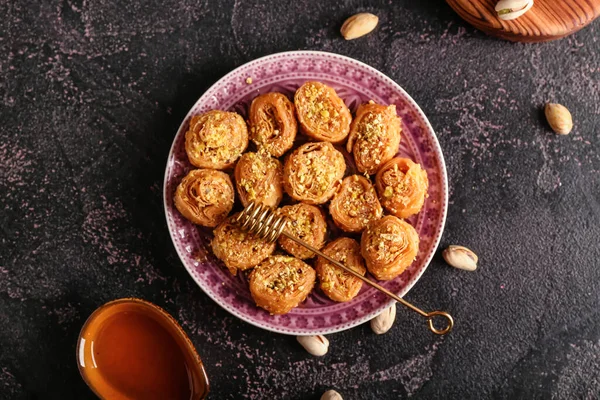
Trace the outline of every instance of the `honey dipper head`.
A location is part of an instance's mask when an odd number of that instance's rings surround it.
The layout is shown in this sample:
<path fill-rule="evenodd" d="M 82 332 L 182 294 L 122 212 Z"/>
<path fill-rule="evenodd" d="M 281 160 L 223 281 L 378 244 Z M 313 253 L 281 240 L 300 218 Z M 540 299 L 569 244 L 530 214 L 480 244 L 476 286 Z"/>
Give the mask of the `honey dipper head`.
<path fill-rule="evenodd" d="M 283 216 L 277 216 L 274 210 L 266 206 L 251 201 L 237 217 L 235 221 L 243 230 L 256 235 L 270 242 L 276 241 L 284 229 L 287 222 L 287 219 Z"/>

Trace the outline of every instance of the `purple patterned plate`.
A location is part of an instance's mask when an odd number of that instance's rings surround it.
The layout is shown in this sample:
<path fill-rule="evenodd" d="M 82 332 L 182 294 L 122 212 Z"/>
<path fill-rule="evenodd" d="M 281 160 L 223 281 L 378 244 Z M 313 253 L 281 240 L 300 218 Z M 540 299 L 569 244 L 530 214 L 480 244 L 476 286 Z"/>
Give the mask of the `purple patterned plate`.
<path fill-rule="evenodd" d="M 347 57 L 331 53 L 308 51 L 294 51 L 267 56 L 242 65 L 222 78 L 200 97 L 180 126 L 169 153 L 164 182 L 164 205 L 169 231 L 178 254 L 188 272 L 207 295 L 232 314 L 253 325 L 279 333 L 294 335 L 328 334 L 351 328 L 371 319 L 392 303 L 386 296 L 365 285 L 357 297 L 348 303 L 336 303 L 330 300 L 317 288 L 302 305 L 285 315 L 273 316 L 255 305 L 250 295 L 245 275 L 240 273 L 234 278 L 212 254 L 209 245 L 211 237 L 210 230 L 203 230 L 182 217 L 174 207 L 173 196 L 176 187 L 182 178 L 192 167 L 187 158 L 184 147 L 185 134 L 191 116 L 214 109 L 233 110 L 245 116 L 251 100 L 259 94 L 275 91 L 290 95 L 306 80 L 317 80 L 333 87 L 353 112 L 362 103 L 372 100 L 381 104 L 395 104 L 403 122 L 403 133 L 399 154 L 413 159 L 426 169 L 429 181 L 429 196 L 422 211 L 410 221 L 419 233 L 420 243 L 417 259 L 402 275 L 391 281 L 384 282 L 383 286 L 401 296 L 407 293 L 423 273 L 434 254 L 441 236 L 447 212 L 447 176 L 442 152 L 432 127 L 415 101 L 395 82 L 370 66 Z M 247 84 L 247 78 L 253 79 L 251 84 Z"/>

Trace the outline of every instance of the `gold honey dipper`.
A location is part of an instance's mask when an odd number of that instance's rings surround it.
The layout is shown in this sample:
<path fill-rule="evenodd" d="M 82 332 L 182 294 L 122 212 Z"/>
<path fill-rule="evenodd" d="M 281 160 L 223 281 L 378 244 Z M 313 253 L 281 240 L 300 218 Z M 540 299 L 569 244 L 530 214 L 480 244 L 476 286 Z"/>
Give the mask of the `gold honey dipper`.
<path fill-rule="evenodd" d="M 442 311 L 433 311 L 428 313 L 410 303 L 376 283 L 358 273 L 339 262 L 328 256 L 304 241 L 293 236 L 286 232 L 285 228 L 288 221 L 285 216 L 277 216 L 272 208 L 251 202 L 234 220 L 242 229 L 258 236 L 270 242 L 274 242 L 281 235 L 283 235 L 320 256 L 374 288 L 427 319 L 429 329 L 434 333 L 440 335 L 444 335 L 452 330 L 454 323 L 452 316 L 446 312 Z M 437 316 L 442 317 L 446 319 L 447 323 L 446 327 L 442 329 L 437 329 L 434 325 L 433 318 Z"/>

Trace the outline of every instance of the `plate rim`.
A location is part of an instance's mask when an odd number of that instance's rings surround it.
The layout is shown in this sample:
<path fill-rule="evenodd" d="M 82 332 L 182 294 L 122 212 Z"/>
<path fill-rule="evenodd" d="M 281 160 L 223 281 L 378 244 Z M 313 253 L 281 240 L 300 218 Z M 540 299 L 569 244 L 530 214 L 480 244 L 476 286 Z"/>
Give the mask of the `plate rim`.
<path fill-rule="evenodd" d="M 186 271 L 198 286 L 209 298 L 226 311 L 245 322 L 259 328 L 279 334 L 300 336 L 325 335 L 336 333 L 351 329 L 369 321 L 396 301 L 388 298 L 370 313 L 343 326 L 307 332 L 282 331 L 274 327 L 263 325 L 240 313 L 236 312 L 235 308 L 227 308 L 214 296 L 203 288 L 202 284 L 190 271 L 184 260 L 184 256 L 175 244 L 174 234 L 170 228 L 168 216 L 167 186 L 169 163 L 173 155 L 177 135 L 181 130 L 204 95 L 210 91 L 222 81 L 235 74 L 241 69 L 268 59 L 284 55 L 292 56 L 307 55 L 324 55 L 328 57 L 337 57 L 343 61 L 355 63 L 375 74 L 380 79 L 402 93 L 415 109 L 421 114 L 426 125 L 433 134 L 432 139 L 433 148 L 440 160 L 440 171 L 442 176 L 443 196 L 443 205 L 441 211 L 441 227 L 433 241 L 433 250 L 424 261 L 424 266 L 419 272 L 415 274 L 413 279 L 396 294 L 403 298 L 416 284 L 429 266 L 439 246 L 445 228 L 449 201 L 448 194 L 448 177 L 445 159 L 436 133 L 427 116 L 416 101 L 394 80 L 375 68 L 361 61 L 351 57 L 331 52 L 312 50 L 295 50 L 274 53 L 257 58 L 242 64 L 225 74 L 204 91 L 189 109 L 175 133 L 166 161 L 162 190 L 164 215 L 171 242 L 178 256 Z"/>

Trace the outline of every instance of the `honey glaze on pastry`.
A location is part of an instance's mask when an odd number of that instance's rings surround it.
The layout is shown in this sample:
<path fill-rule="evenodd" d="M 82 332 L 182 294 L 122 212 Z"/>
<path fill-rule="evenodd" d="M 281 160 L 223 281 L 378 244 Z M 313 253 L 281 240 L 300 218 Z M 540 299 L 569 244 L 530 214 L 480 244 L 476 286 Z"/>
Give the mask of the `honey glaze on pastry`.
<path fill-rule="evenodd" d="M 361 232 L 370 222 L 381 218 L 383 211 L 374 188 L 368 179 L 360 175 L 353 175 L 343 179 L 329 206 L 329 212 L 336 225 L 346 232 Z"/>
<path fill-rule="evenodd" d="M 302 261 L 296 258 L 288 256 L 272 256 L 259 265 L 250 273 L 249 280 L 249 285 L 251 294 L 256 304 L 272 314 L 285 314 L 305 300 L 308 295 L 312 290 L 315 283 L 316 275 L 314 269 Z"/>
<path fill-rule="evenodd" d="M 383 207 L 390 213 L 400 218 L 408 218 L 420 212 L 427 194 L 428 186 L 428 180 L 426 171 L 422 169 L 421 165 L 406 158 L 393 158 L 381 167 L 376 176 L 376 187 Z"/>
<path fill-rule="evenodd" d="M 324 142 L 306 143 L 290 154 L 285 163 L 283 177 L 284 189 L 293 199 L 311 204 L 322 204 L 326 202 L 332 197 L 345 173 L 346 166 L 343 154 L 335 149 L 331 143 Z"/>
<path fill-rule="evenodd" d="M 279 215 L 287 217 L 288 221 L 285 230 L 293 236 L 298 238 L 306 242 L 312 246 L 320 250 L 324 245 L 327 232 L 327 223 L 324 215 L 320 208 L 307 204 L 300 203 L 290 206 L 285 206 L 278 210 Z M 299 244 L 282 235 L 277 239 L 281 247 L 287 252 L 301 259 L 307 259 L 315 256 L 315 254 Z"/>
<path fill-rule="evenodd" d="M 338 302 L 344 302 L 353 299 L 359 292 L 364 282 L 339 268 L 323 258 L 318 256 L 315 266 L 316 272 L 320 282 L 320 287 L 325 294 L 331 299 Z M 345 237 L 340 237 L 326 246 L 322 252 L 362 275 L 364 276 L 366 272 L 363 259 L 361 255 L 360 246 L 356 240 Z"/>
<path fill-rule="evenodd" d="M 320 82 L 306 82 L 295 93 L 294 101 L 299 122 L 303 132 L 308 136 L 319 141 L 326 141 L 334 143 L 340 143 L 346 138 L 349 132 L 352 119 L 349 109 L 344 102 L 337 94 L 334 89 Z"/>
<path fill-rule="evenodd" d="M 375 174 L 380 167 L 382 165 L 394 157 L 398 150 L 401 138 L 401 120 L 396 114 L 396 110 L 395 105 L 385 106 L 373 103 L 359 105 L 356 116 L 352 123 L 350 134 L 347 144 L 347 151 L 353 154 L 356 166 L 359 172 L 371 174 Z"/>
<path fill-rule="evenodd" d="M 212 250 L 216 257 L 222 260 L 233 276 L 239 270 L 247 270 L 257 265 L 274 252 L 275 248 L 275 243 L 270 243 L 244 231 L 232 221 L 239 214 L 235 214 L 222 222 L 214 231 L 214 237 L 211 242 Z"/>
<path fill-rule="evenodd" d="M 235 180 L 240 200 L 244 207 L 253 201 L 274 208 L 279 204 L 283 197 L 282 176 L 282 164 L 276 159 L 271 157 L 267 154 L 262 152 L 256 153 L 249 152 L 242 155 L 236 165 L 234 173 Z"/>
<path fill-rule="evenodd" d="M 294 112 L 294 105 L 285 95 L 275 92 L 260 95 L 252 101 L 249 112 L 249 120 L 251 139 L 259 149 L 262 148 L 275 157 L 280 157 L 292 147 L 296 136 L 298 127 Z"/>
<path fill-rule="evenodd" d="M 231 167 L 246 149 L 248 144 L 248 133 L 246 124 L 242 117 L 237 113 L 214 110 L 200 115 L 192 116 L 186 136 L 185 147 L 190 162 L 200 168 L 223 169 Z"/>
<path fill-rule="evenodd" d="M 185 176 L 176 189 L 174 197 L 174 203 L 179 212 L 187 219 L 196 224 L 208 227 L 215 227 L 224 220 L 232 209 L 234 202 L 234 192 L 232 183 L 228 175 L 220 171 L 204 169 L 192 170 Z"/>
<path fill-rule="evenodd" d="M 394 216 L 388 215 L 379 220 L 370 223 L 365 231 L 363 231 L 361 239 L 361 252 L 366 262 L 368 271 L 380 280 L 390 280 L 401 274 L 415 259 L 418 253 L 419 237 L 415 229 L 408 223 Z"/>

